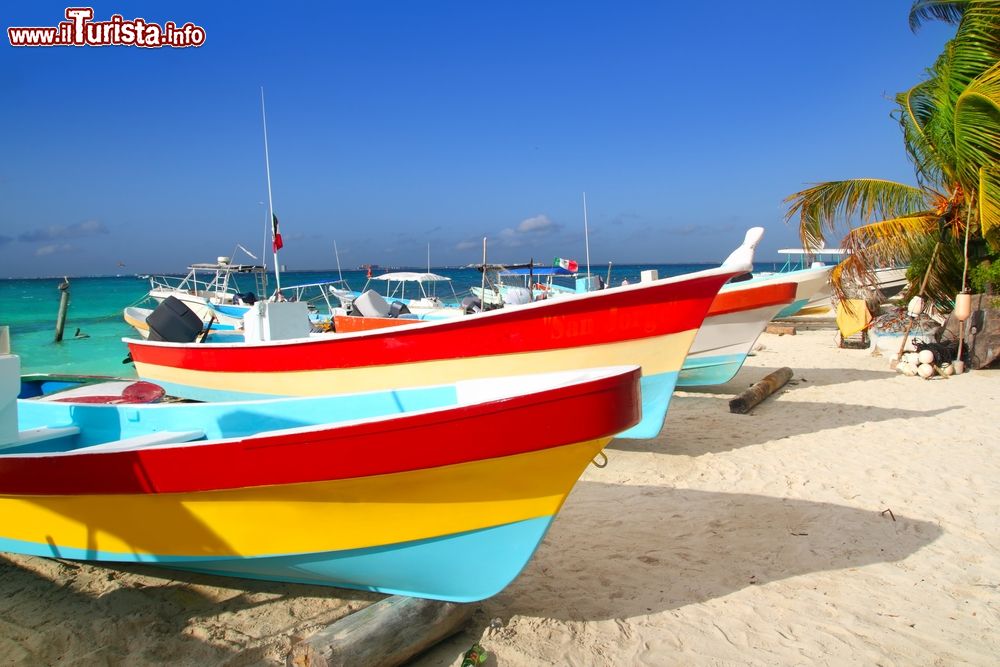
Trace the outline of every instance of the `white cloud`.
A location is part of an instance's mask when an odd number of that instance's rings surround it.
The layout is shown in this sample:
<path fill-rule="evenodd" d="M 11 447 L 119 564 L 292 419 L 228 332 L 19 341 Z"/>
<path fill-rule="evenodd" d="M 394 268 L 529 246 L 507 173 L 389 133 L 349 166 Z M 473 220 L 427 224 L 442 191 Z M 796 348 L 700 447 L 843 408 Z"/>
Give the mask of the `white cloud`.
<path fill-rule="evenodd" d="M 554 231 L 558 227 L 545 215 L 539 215 L 523 220 L 517 227 L 517 232 L 522 233 L 535 233 L 540 234 Z"/>
<path fill-rule="evenodd" d="M 89 220 L 84 222 L 70 225 L 53 225 L 46 228 L 21 233 L 18 238 L 23 242 L 34 242 L 55 241 L 61 239 L 77 238 L 108 234 L 109 230 L 103 223 L 95 220 Z"/>
<path fill-rule="evenodd" d="M 36 250 L 35 255 L 40 257 L 72 250 L 72 245 L 68 244 L 50 244 L 38 247 Z"/>
<path fill-rule="evenodd" d="M 559 230 L 562 227 L 543 214 L 522 220 L 516 227 L 503 228 L 498 234 L 500 242 L 508 247 L 520 247 L 536 240 L 540 237 L 546 236 Z"/>

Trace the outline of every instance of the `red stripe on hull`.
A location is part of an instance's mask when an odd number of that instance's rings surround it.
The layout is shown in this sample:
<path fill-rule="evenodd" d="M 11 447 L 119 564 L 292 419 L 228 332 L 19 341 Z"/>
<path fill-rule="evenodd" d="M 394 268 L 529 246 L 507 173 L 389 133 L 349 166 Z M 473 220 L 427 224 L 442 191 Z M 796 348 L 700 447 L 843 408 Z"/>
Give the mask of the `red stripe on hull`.
<path fill-rule="evenodd" d="M 202 491 L 342 479 L 415 470 L 510 455 L 595 439 L 618 433 L 637 423 L 640 416 L 639 381 L 642 373 L 637 369 L 627 373 L 550 390 L 427 414 L 405 415 L 382 421 L 325 429 L 317 432 L 247 438 L 225 443 L 75 455 L 0 458 L 0 494 L 51 495 L 165 493 Z M 517 480 L 497 480 L 497 494 L 503 494 L 506 486 Z"/>
<path fill-rule="evenodd" d="M 263 345 L 175 345 L 130 341 L 128 346 L 135 362 L 199 371 L 244 372 L 280 372 L 363 367 L 457 358 L 464 358 L 570 348 L 651 337 L 698 329 L 721 285 L 735 273 L 722 273 L 678 282 L 655 283 L 631 289 L 614 289 L 481 314 L 417 327 L 402 327 L 364 332 L 342 337 L 336 335 L 286 343 L 279 342 Z"/>
<path fill-rule="evenodd" d="M 708 316 L 719 315 L 777 305 L 788 304 L 795 300 L 796 292 L 796 283 L 779 283 L 777 284 L 765 284 L 745 289 L 736 289 L 720 292 L 715 298 L 708 312 Z"/>

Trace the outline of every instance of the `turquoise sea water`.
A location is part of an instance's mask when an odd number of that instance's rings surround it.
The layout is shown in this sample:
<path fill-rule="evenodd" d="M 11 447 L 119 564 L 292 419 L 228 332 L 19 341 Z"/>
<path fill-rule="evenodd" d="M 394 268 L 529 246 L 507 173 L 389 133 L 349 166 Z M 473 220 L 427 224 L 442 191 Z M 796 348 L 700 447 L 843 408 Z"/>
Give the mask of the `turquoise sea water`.
<path fill-rule="evenodd" d="M 143 300 L 149 288 L 149 281 L 129 276 L 70 278 L 70 302 L 62 343 L 53 342 L 59 303 L 61 278 L 0 280 L 0 325 L 9 325 L 12 351 L 21 357 L 22 371 L 26 373 L 77 373 L 134 376 L 132 364 L 122 364 L 128 349 L 121 339 L 133 335 L 133 331 L 122 319 L 123 308 L 132 305 L 152 306 Z M 661 278 L 717 266 L 712 264 L 665 264 L 661 265 L 625 265 L 612 267 L 610 284 L 617 285 L 624 279 L 635 283 L 644 269 L 657 269 Z M 473 269 L 432 268 L 433 272 L 450 277 L 459 299 L 468 295 L 471 286 L 480 284 L 480 273 Z M 283 286 L 338 279 L 336 271 L 326 272 L 290 272 L 281 274 Z M 364 271 L 344 271 L 343 276 L 354 290 L 366 284 Z M 438 287 L 438 297 L 452 300 L 452 289 Z M 601 270 L 595 264 L 593 272 L 607 279 L 607 267 Z M 771 263 L 756 265 L 760 270 L 775 270 Z M 254 289 L 249 283 L 242 289 Z"/>

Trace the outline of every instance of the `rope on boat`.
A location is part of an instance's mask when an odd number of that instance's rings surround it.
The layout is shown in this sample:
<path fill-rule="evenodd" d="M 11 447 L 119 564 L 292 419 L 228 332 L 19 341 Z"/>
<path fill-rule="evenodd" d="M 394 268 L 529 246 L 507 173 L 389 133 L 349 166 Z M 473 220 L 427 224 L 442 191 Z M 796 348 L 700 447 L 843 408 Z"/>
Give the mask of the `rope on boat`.
<path fill-rule="evenodd" d="M 605 468 L 608 464 L 608 458 L 603 449 L 598 455 L 593 458 L 591 462 L 594 466 L 600 469 Z M 599 458 L 603 460 L 602 464 L 598 462 Z"/>

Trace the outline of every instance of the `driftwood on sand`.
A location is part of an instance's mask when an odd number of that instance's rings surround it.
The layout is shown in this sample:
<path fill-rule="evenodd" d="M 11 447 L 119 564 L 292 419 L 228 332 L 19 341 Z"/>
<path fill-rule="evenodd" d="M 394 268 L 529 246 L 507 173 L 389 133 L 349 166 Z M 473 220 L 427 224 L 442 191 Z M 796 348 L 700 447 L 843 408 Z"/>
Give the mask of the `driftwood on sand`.
<path fill-rule="evenodd" d="M 345 666 L 388 667 L 402 664 L 411 658 L 461 629 L 472 615 L 475 605 L 445 602 L 393 595 L 343 618 L 293 646 L 286 659 L 287 667 L 324 667 Z"/>
<path fill-rule="evenodd" d="M 783 386 L 791 379 L 793 372 L 789 367 L 783 367 L 774 371 L 750 387 L 737 397 L 731 400 L 729 404 L 730 412 L 740 414 L 746 414 L 751 409 Z"/>

